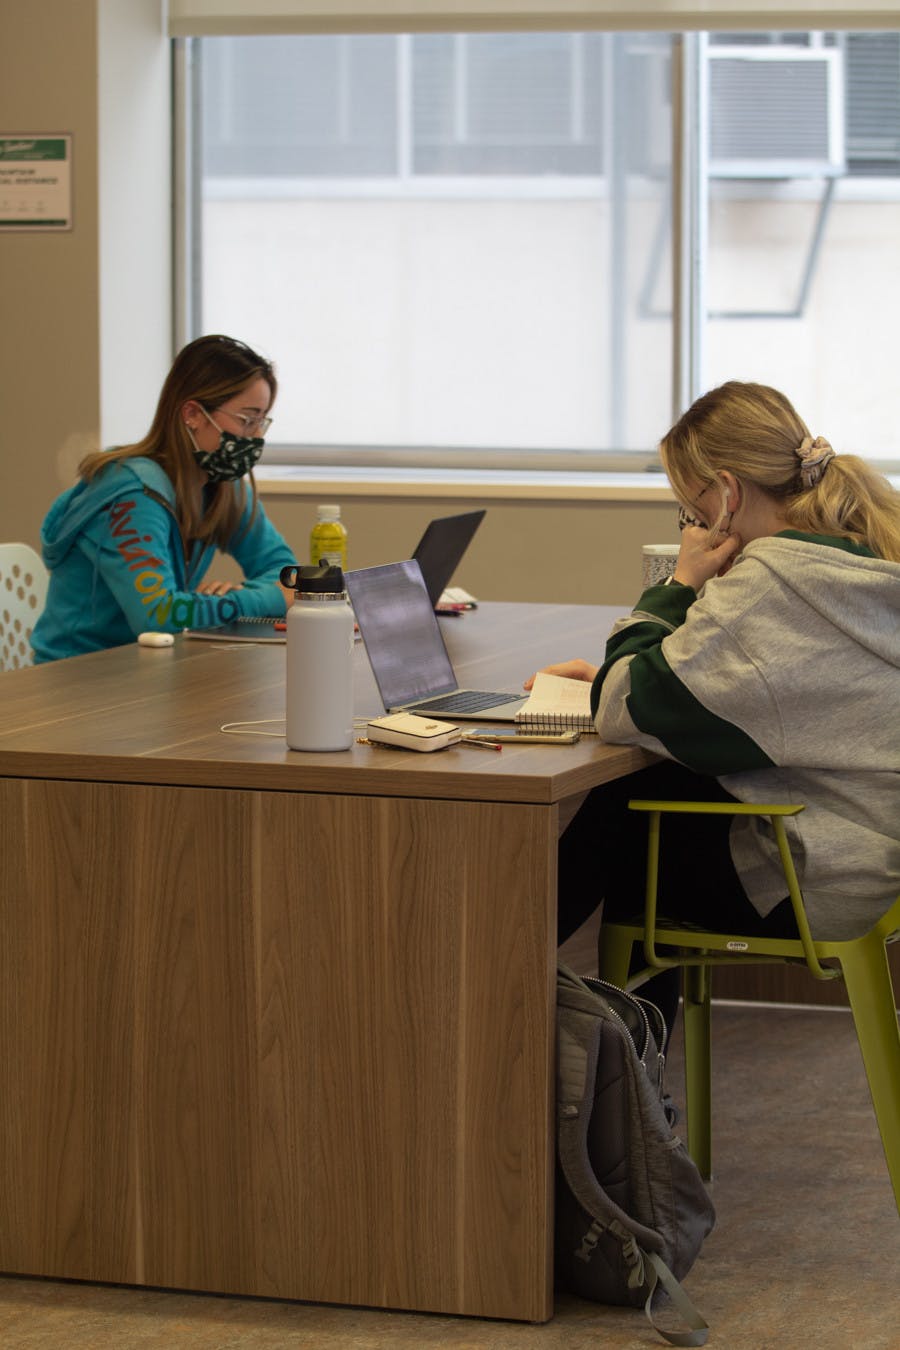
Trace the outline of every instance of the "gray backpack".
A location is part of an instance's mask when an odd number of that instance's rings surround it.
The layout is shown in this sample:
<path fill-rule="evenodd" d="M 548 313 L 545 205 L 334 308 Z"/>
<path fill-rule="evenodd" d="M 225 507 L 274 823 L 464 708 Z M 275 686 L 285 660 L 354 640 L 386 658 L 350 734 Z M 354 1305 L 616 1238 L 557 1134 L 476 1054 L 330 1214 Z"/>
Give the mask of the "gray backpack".
<path fill-rule="evenodd" d="M 664 1020 L 656 1007 L 597 979 L 581 978 L 560 964 L 557 979 L 557 1167 L 555 1249 L 556 1284 L 588 1299 L 610 1304 L 642 1305 L 658 1333 L 672 1345 L 697 1346 L 705 1344 L 708 1328 L 678 1282 L 687 1273 L 715 1219 L 713 1206 L 695 1164 L 670 1125 L 675 1113 L 665 1096 L 661 1047 L 665 1039 Z M 665 1290 L 689 1330 L 674 1333 L 657 1326 L 651 1305 L 659 1289 Z"/>

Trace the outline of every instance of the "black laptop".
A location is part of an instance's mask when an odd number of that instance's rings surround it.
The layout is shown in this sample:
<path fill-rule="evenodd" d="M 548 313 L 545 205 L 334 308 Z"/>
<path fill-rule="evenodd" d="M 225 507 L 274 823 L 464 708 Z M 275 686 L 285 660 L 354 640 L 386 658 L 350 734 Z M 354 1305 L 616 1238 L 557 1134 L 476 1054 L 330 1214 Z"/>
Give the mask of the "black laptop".
<path fill-rule="evenodd" d="M 350 572 L 345 575 L 350 599 L 385 710 L 464 720 L 512 721 L 527 697 L 520 693 L 460 689 L 418 562 L 409 560 Z"/>
<path fill-rule="evenodd" d="M 486 513 L 485 509 L 472 511 L 434 519 L 429 523 L 412 556 L 419 564 L 432 606 L 436 606 L 450 581 Z"/>
<path fill-rule="evenodd" d="M 413 558 L 418 561 L 431 604 L 435 607 L 453 575 L 486 513 L 484 509 L 433 519 L 426 528 L 413 554 Z M 283 625 L 276 629 L 274 618 L 247 618 L 236 620 L 228 624 L 204 629 L 186 630 L 185 637 L 209 641 L 286 642 L 286 635 Z"/>

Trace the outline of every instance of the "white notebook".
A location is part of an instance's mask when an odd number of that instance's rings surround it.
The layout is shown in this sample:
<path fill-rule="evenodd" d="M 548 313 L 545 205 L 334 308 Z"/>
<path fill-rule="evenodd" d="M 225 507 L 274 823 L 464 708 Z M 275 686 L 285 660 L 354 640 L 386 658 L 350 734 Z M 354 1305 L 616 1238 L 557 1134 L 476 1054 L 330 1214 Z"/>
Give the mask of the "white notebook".
<path fill-rule="evenodd" d="M 515 716 L 515 723 L 536 728 L 553 729 L 569 729 L 592 733 L 596 730 L 591 714 L 590 704 L 592 684 L 588 682 L 540 672 L 535 676 L 534 684 L 526 702 Z"/>

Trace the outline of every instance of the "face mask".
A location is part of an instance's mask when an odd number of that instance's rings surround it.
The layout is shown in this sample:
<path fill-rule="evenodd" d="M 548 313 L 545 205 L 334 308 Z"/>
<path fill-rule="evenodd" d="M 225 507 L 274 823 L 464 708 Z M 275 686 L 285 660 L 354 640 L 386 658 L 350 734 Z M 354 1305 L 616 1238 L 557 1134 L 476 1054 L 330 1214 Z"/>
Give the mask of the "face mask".
<path fill-rule="evenodd" d="M 197 447 L 191 429 L 187 428 L 194 446 L 196 463 L 207 475 L 210 482 L 236 481 L 251 471 L 260 458 L 264 445 L 264 439 L 260 437 L 232 436 L 218 427 L 211 416 L 203 410 L 209 421 L 221 432 L 219 445 L 216 450 L 210 452 L 202 451 Z"/>

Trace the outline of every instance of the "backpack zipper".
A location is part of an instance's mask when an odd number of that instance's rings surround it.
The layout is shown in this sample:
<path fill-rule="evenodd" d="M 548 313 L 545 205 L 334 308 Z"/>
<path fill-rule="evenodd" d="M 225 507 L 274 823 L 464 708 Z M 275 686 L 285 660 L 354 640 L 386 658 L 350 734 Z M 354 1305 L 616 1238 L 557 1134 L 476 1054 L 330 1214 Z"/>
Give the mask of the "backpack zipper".
<path fill-rule="evenodd" d="M 641 1064 L 647 1071 L 646 1056 L 652 1039 L 650 1029 L 649 1020 L 640 1002 L 631 995 L 608 982 L 596 977 L 584 976 L 583 981 L 590 987 L 600 990 L 610 990 L 628 1001 L 630 1006 L 636 1010 L 639 1015 L 643 1031 L 642 1044 L 636 1047 Z M 632 1039 L 634 1039 L 626 1021 L 611 1003 L 610 1010 L 613 1014 L 623 1025 Z"/>

